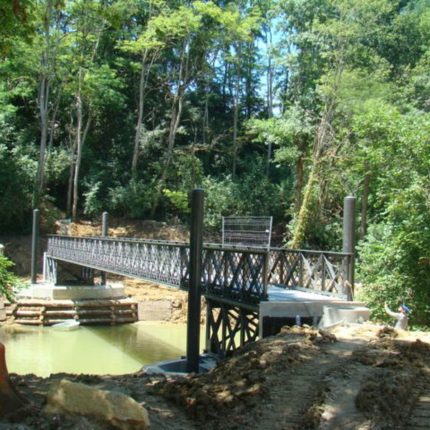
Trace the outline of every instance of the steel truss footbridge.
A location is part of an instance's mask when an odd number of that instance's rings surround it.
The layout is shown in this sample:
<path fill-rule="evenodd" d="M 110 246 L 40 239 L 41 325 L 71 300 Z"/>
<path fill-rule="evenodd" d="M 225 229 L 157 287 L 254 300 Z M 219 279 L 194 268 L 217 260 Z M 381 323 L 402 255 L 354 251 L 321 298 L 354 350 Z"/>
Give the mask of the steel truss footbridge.
<path fill-rule="evenodd" d="M 350 296 L 352 287 L 351 270 L 353 262 L 353 253 L 346 253 L 287 249 L 281 248 L 258 249 L 243 246 L 237 247 L 233 246 L 225 247 L 219 244 L 203 244 L 202 249 L 199 287 L 206 300 L 207 308 L 206 345 L 208 352 L 224 355 L 229 354 L 247 342 L 254 341 L 258 336 L 259 306 L 261 302 L 270 300 L 270 286 L 275 285 L 284 289 L 296 289 L 347 298 Z M 152 281 L 181 289 L 188 290 L 190 283 L 190 245 L 182 242 L 145 240 L 129 238 L 92 237 L 49 236 L 45 259 L 45 275 L 50 282 L 57 283 L 58 265 L 64 262 L 82 266 L 86 281 L 91 282 L 94 271 L 105 272 Z"/>

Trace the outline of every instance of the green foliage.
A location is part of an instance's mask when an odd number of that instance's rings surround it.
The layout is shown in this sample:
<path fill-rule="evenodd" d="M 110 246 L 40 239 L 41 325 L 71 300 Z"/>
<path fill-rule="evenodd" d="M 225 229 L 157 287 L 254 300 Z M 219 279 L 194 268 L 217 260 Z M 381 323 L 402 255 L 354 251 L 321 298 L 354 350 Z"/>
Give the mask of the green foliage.
<path fill-rule="evenodd" d="M 102 211 L 130 218 L 156 217 L 168 220 L 172 215 L 186 221 L 189 215 L 188 194 L 192 188 L 203 186 L 206 197 L 205 226 L 219 230 L 222 215 L 274 215 L 296 238 L 298 246 L 339 250 L 341 238 L 342 200 L 347 193 L 356 195 L 362 226 L 357 280 L 364 282 L 364 294 L 378 317 L 382 317 L 381 304 L 387 299 L 393 307 L 404 298 L 414 309 L 414 322 L 428 324 L 428 250 L 430 98 L 430 5 L 427 0 L 396 1 L 384 0 L 291 0 L 254 2 L 99 0 L 35 2 L 20 0 L 1 5 L 0 53 L 0 232 L 21 231 L 30 221 L 31 199 L 38 165 L 43 167 L 40 190 L 46 208 L 52 201 L 63 210 L 72 208 L 88 216 L 99 216 Z M 66 203 L 70 183 L 77 194 Z M 43 140 L 46 144 L 46 157 L 39 158 Z"/>
<path fill-rule="evenodd" d="M 108 210 L 119 216 L 134 219 L 140 219 L 145 217 L 151 207 L 152 197 L 154 190 L 142 181 L 132 180 L 125 186 L 120 185 L 110 188 L 108 198 Z"/>
<path fill-rule="evenodd" d="M 381 304 L 386 300 L 393 304 L 403 301 L 407 302 L 414 310 L 413 321 L 419 324 L 428 324 L 430 320 L 430 263 L 430 202 L 428 191 L 430 184 L 428 169 L 430 158 L 428 151 L 428 136 L 430 124 L 428 114 L 413 113 L 402 115 L 395 109 L 385 109 L 378 122 L 369 119 L 367 123 L 360 119 L 360 129 L 364 136 L 377 136 L 377 140 L 372 140 L 373 144 L 371 161 L 374 169 L 373 176 L 376 183 L 372 196 L 375 207 L 380 209 L 376 212 L 365 241 L 361 244 L 360 251 L 359 278 L 366 284 L 363 290 L 364 296 L 375 310 L 375 316 L 382 316 Z M 390 157 L 390 163 L 385 162 Z"/>
<path fill-rule="evenodd" d="M 201 161 L 195 155 L 184 153 L 178 153 L 168 174 L 168 181 L 172 186 L 171 188 L 187 193 L 192 189 L 197 187 L 201 184 L 203 176 L 203 167 Z"/>
<path fill-rule="evenodd" d="M 304 110 L 298 105 L 294 105 L 287 108 L 281 116 L 263 120 L 259 119 L 255 119 L 248 121 L 247 125 L 249 132 L 253 134 L 256 141 L 267 144 L 271 143 L 275 148 L 275 161 L 281 164 L 285 163 L 293 167 L 299 157 L 303 156 L 309 142 L 313 137 L 315 130 L 308 112 Z"/>
<path fill-rule="evenodd" d="M 2 195 L 0 202 L 0 232 L 19 231 L 29 224 L 31 219 L 31 200 L 33 181 L 32 175 L 35 167 L 35 162 L 27 155 L 18 150 L 10 150 L 4 145 L 0 144 L 0 187 Z"/>
<path fill-rule="evenodd" d="M 189 193 L 182 191 L 173 191 L 166 188 L 163 191 L 163 193 L 169 200 L 174 207 L 179 213 L 181 215 L 190 214 L 189 199 Z"/>
<path fill-rule="evenodd" d="M 206 177 L 203 182 L 203 187 L 205 191 L 205 224 L 208 228 L 220 231 L 222 216 L 243 216 L 247 215 L 252 216 L 275 216 L 275 221 L 281 217 L 284 209 L 285 196 L 283 194 L 283 187 L 275 185 L 268 180 L 264 173 L 261 159 L 254 162 L 247 172 L 242 173 L 237 181 L 233 181 L 230 176 L 221 180 L 210 177 Z"/>
<path fill-rule="evenodd" d="M 83 195 L 85 200 L 84 203 L 84 214 L 91 216 L 97 216 L 101 214 L 104 210 L 104 205 L 105 203 L 100 191 L 102 185 L 101 181 L 96 181 L 98 182 L 92 183 L 87 185 L 87 189 Z"/>
<path fill-rule="evenodd" d="M 0 296 L 5 296 L 9 300 L 13 300 L 13 293 L 12 289 L 18 282 L 17 277 L 12 273 L 10 269 L 14 266 L 14 263 L 4 256 L 5 255 L 0 254 Z"/>
<path fill-rule="evenodd" d="M 203 187 L 205 191 L 205 204 L 204 223 L 207 228 L 220 231 L 222 223 L 222 216 L 225 216 L 234 214 L 235 198 L 236 194 L 234 188 L 235 188 L 234 183 L 229 177 L 221 180 L 210 177 L 206 177 L 203 182 Z"/>

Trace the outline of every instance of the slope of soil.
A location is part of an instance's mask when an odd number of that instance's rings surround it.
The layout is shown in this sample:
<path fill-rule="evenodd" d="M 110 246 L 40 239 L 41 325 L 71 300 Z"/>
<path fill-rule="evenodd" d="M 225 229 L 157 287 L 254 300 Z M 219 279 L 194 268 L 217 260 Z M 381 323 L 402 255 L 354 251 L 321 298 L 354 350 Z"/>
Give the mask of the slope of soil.
<path fill-rule="evenodd" d="M 86 417 L 47 417 L 39 411 L 50 383 L 59 378 L 66 378 L 110 390 L 118 390 L 133 397 L 148 409 L 152 429 L 228 429 L 254 428 L 263 430 L 274 429 L 378 429 L 429 428 L 430 406 L 429 402 L 430 338 L 428 333 L 399 333 L 369 324 L 338 327 L 330 333 L 316 331 L 310 328 L 284 328 L 280 334 L 248 345 L 207 374 L 168 378 L 161 375 L 148 375 L 141 373 L 117 376 L 55 375 L 44 379 L 31 375 L 21 376 L 13 375 L 13 379 L 21 392 L 33 401 L 33 408 L 0 421 L 0 429 L 99 429 L 106 428 Z"/>
<path fill-rule="evenodd" d="M 54 380 L 65 378 L 110 390 L 118 390 L 134 398 L 148 409 L 152 429 L 183 430 L 204 428 L 208 430 L 253 428 L 262 430 L 311 429 L 430 429 L 430 333 L 399 332 L 370 324 L 337 326 L 330 332 L 318 332 L 311 328 L 284 328 L 280 334 L 248 345 L 207 374 L 167 378 L 161 375 L 147 375 L 142 372 L 136 374 L 116 376 L 70 375 L 53 375 L 49 378 L 40 378 L 33 375 L 11 375 L 17 387 L 32 403 L 26 410 L 0 419 L 0 430 L 67 429 L 94 430 L 107 428 L 91 419 L 77 416 L 59 417 L 46 417 L 41 411 L 48 388 Z M 186 312 L 184 293 L 154 284 L 124 279 L 127 293 L 141 300 L 170 300 L 176 310 L 171 314 L 174 320 L 184 320 Z M 169 226 L 151 223 L 122 227 L 111 221 L 110 235 L 182 240 L 187 239 Z M 10 256 L 24 272 L 29 269 L 30 238 L 8 238 L 5 244 Z M 87 223 L 66 226 L 71 234 L 82 235 L 99 234 L 100 226 Z"/>

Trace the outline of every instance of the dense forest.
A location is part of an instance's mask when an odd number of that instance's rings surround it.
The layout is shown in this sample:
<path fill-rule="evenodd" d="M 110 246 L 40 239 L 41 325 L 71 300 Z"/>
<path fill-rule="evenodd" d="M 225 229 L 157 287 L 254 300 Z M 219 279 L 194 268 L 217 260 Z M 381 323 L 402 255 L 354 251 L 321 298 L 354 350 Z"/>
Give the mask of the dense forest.
<path fill-rule="evenodd" d="M 416 323 L 430 324 L 430 0 L 195 0 L 12 0 L 0 2 L 0 233 L 24 232 L 31 221 L 32 207 L 46 212 L 58 207 L 68 218 L 97 217 L 106 210 L 117 217 L 188 221 L 188 190 L 200 185 L 206 192 L 206 227 L 218 229 L 221 215 L 273 215 L 276 224 L 283 227 L 284 241 L 289 247 L 340 248 L 343 198 L 349 194 L 357 197 L 358 278 L 364 285 L 363 293 L 377 316 L 383 302 L 407 301 L 413 308 Z"/>

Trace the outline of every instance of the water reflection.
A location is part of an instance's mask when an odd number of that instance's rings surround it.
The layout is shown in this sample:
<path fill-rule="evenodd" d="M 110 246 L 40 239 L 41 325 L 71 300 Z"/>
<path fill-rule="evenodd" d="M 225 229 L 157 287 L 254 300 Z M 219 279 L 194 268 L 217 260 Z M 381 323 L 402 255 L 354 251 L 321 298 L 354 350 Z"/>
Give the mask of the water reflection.
<path fill-rule="evenodd" d="M 0 328 L 0 341 L 6 344 L 8 370 L 12 372 L 21 374 L 32 373 L 42 376 L 60 372 L 98 374 L 118 374 L 136 372 L 144 365 L 158 361 L 176 358 L 185 354 L 186 344 L 186 326 L 166 323 L 139 322 L 139 323 L 110 327 L 81 327 L 77 330 L 71 331 L 57 331 L 47 327 L 20 327 L 14 330 L 6 327 Z"/>

